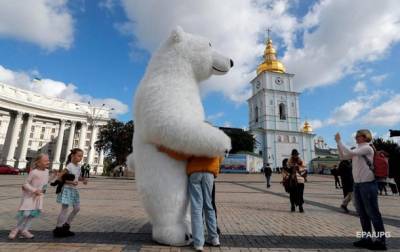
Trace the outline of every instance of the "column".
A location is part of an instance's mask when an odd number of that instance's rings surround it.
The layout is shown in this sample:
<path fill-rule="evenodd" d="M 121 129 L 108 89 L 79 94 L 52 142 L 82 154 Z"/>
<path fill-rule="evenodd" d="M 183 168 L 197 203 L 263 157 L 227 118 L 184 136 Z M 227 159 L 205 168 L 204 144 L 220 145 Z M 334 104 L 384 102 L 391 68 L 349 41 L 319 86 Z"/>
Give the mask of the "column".
<path fill-rule="evenodd" d="M 93 163 L 93 159 L 95 151 L 95 147 L 94 146 L 95 142 L 97 139 L 98 131 L 98 127 L 97 125 L 93 125 L 92 127 L 92 131 L 91 136 L 89 149 L 88 158 L 88 165 L 89 163 L 92 167 L 94 165 Z"/>
<path fill-rule="evenodd" d="M 99 154 L 98 167 L 97 173 L 101 175 L 103 172 L 103 165 L 104 157 L 104 153 L 103 149 L 101 149 Z"/>
<path fill-rule="evenodd" d="M 67 160 L 67 158 L 70 153 L 71 148 L 72 149 L 74 138 L 75 133 L 76 123 L 77 122 L 73 121 L 71 123 L 69 134 L 67 146 L 65 158 L 65 163 Z"/>
<path fill-rule="evenodd" d="M 15 116 L 15 119 L 11 135 L 11 138 L 9 148 L 6 157 L 6 164 L 12 166 L 14 166 L 15 162 L 14 156 L 18 138 L 18 135 L 22 120 L 22 117 L 23 113 L 21 112 L 17 112 Z"/>
<path fill-rule="evenodd" d="M 86 138 L 87 128 L 87 123 L 85 122 L 81 122 L 80 136 L 79 141 L 79 148 L 83 150 L 84 152 Z"/>
<path fill-rule="evenodd" d="M 33 114 L 29 114 L 27 119 L 23 134 L 22 135 L 23 138 L 22 143 L 20 154 L 18 160 L 18 168 L 21 169 L 25 168 L 27 163 L 26 157 L 29 139 L 30 137 L 30 132 L 29 134 L 32 124 L 34 115 Z"/>
<path fill-rule="evenodd" d="M 52 164 L 52 169 L 54 169 L 58 170 L 60 165 L 60 156 L 62 148 L 64 134 L 65 128 L 65 120 L 61 120 L 58 135 L 56 145 L 55 152 Z"/>

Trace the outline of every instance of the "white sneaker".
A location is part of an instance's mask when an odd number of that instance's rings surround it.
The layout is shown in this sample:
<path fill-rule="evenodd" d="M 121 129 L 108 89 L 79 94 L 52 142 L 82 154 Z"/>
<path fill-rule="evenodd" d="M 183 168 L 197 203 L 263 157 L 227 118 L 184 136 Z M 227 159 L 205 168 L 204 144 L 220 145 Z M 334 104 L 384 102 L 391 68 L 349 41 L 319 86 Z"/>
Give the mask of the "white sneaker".
<path fill-rule="evenodd" d="M 194 246 L 195 251 L 203 251 L 203 246 Z"/>
<path fill-rule="evenodd" d="M 221 246 L 220 245 L 219 237 L 217 237 L 211 240 L 211 245 L 215 247 Z"/>

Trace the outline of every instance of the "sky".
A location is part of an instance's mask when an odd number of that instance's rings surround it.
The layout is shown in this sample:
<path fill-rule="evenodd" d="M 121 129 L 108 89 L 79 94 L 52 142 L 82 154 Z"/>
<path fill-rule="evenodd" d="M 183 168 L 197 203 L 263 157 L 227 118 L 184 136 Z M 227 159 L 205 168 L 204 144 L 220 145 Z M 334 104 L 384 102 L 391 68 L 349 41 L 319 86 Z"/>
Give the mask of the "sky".
<path fill-rule="evenodd" d="M 400 129 L 400 1 L 394 0 L 323 0 L 319 1 L 303 0 L 214 0 L 173 0 L 167 1 L 145 0 L 101 0 L 97 1 L 81 0 L 1 0 L 0 5 L 0 82 L 41 93 L 47 96 L 108 106 L 115 109 L 113 116 L 122 121 L 132 120 L 132 97 L 144 73 L 151 55 L 174 28 L 179 25 L 187 32 L 197 34 L 210 39 L 214 48 L 235 61 L 235 67 L 226 75 L 212 77 L 202 84 L 202 97 L 207 119 L 217 126 L 248 128 L 248 109 L 247 100 L 251 95 L 250 82 L 256 75 L 255 70 L 262 60 L 267 28 L 271 29 L 271 36 L 279 58 L 285 65 L 287 72 L 295 74 L 294 81 L 296 90 L 300 92 L 300 117 L 312 123 L 315 135 L 323 137 L 330 146 L 334 147 L 333 135 L 340 131 L 346 143 L 353 144 L 354 132 L 360 128 L 369 128 L 376 137 L 388 138 L 388 129 Z"/>

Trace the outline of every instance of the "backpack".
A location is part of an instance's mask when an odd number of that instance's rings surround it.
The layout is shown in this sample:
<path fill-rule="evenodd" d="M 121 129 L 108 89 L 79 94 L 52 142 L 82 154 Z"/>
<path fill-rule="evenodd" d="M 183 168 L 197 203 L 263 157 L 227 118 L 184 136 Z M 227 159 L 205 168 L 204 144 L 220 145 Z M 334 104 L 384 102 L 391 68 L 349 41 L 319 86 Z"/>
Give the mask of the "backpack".
<path fill-rule="evenodd" d="M 389 167 L 388 161 L 385 156 L 381 151 L 376 151 L 374 147 L 373 146 L 374 152 L 373 163 L 372 165 L 370 161 L 364 154 L 363 157 L 365 160 L 370 169 L 375 175 L 375 177 L 382 177 L 380 178 L 388 177 L 388 173 Z"/>

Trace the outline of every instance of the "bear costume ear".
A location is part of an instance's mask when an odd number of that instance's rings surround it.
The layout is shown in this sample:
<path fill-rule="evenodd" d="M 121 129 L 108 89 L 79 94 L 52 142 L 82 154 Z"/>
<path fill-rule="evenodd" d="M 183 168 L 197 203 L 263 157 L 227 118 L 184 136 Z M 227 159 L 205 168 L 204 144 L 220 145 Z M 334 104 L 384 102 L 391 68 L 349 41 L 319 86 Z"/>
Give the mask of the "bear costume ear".
<path fill-rule="evenodd" d="M 184 33 L 183 29 L 179 26 L 177 26 L 171 33 L 170 38 L 172 42 L 179 43 L 181 41 L 182 41 Z"/>

